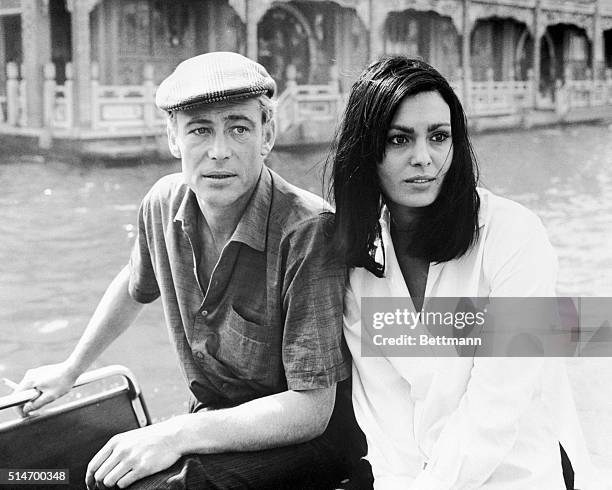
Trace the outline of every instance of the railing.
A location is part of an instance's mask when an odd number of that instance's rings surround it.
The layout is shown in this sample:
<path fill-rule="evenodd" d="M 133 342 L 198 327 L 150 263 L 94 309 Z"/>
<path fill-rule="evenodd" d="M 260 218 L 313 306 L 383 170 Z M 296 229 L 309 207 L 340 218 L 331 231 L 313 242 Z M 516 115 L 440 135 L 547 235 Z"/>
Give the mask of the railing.
<path fill-rule="evenodd" d="M 99 72 L 97 64 L 92 63 L 92 129 L 98 129 L 119 130 L 129 128 L 151 128 L 160 127 L 165 124 L 165 115 L 156 108 L 154 101 L 156 87 L 153 83 L 153 73 L 151 65 L 146 65 L 144 75 L 145 80 L 143 85 L 121 85 L 111 86 L 99 84 Z"/>
<path fill-rule="evenodd" d="M 152 67 L 148 65 L 144 71 L 144 82 L 140 85 L 101 85 L 97 63 L 93 63 L 91 76 L 91 126 L 93 130 L 113 132 L 126 130 L 147 131 L 160 131 L 165 123 L 165 114 L 156 108 L 154 102 L 155 89 Z M 289 67 L 287 88 L 280 96 L 277 103 L 277 121 L 280 134 L 286 132 L 303 123 L 336 122 L 345 103 L 344 96 L 339 90 L 338 78 L 333 68 L 330 74 L 331 82 L 326 85 L 298 85 Z M 466 102 L 462 77 L 451 83 L 471 117 L 510 115 L 541 107 L 541 101 L 534 107 L 536 96 L 533 78 L 526 81 L 495 81 L 491 70 L 486 81 L 469 82 Z M 43 106 L 45 127 L 69 130 L 76 126 L 75 115 L 74 77 L 72 65 L 67 62 L 65 82 L 61 85 L 57 85 L 55 67 L 50 63 L 44 67 L 44 89 Z M 585 108 L 601 106 L 612 106 L 612 71 L 607 70 L 605 80 L 573 80 L 559 81 L 551 100 L 551 108 L 561 117 L 573 108 Z M 0 123 L 15 127 L 27 127 L 26 110 L 26 80 L 20 79 L 18 66 L 14 63 L 8 63 L 5 95 L 0 95 Z"/>
<path fill-rule="evenodd" d="M 291 126 L 306 121 L 320 122 L 323 121 L 335 121 L 342 107 L 342 95 L 331 87 L 327 85 L 304 85 L 300 86 L 288 87 L 279 98 L 278 103 L 278 112 L 279 128 L 281 132 L 288 130 Z"/>
<path fill-rule="evenodd" d="M 56 72 L 55 65 L 51 63 L 47 63 L 44 68 L 44 117 L 45 125 L 52 128 L 70 129 L 73 125 L 73 105 L 74 101 L 73 90 L 73 69 L 71 63 L 67 63 L 65 67 L 66 79 L 63 85 L 56 85 Z"/>
<path fill-rule="evenodd" d="M 451 83 L 451 85 L 459 97 L 466 109 L 469 116 L 495 116 L 510 115 L 518 113 L 525 109 L 533 108 L 534 84 L 532 79 L 521 81 L 512 80 L 496 81 L 493 77 L 493 70 L 489 69 L 487 73 L 487 80 L 469 82 L 468 98 L 467 103 L 464 99 L 463 80 L 459 79 Z"/>
<path fill-rule="evenodd" d="M 27 81 L 23 79 L 19 81 L 18 90 L 18 95 L 17 99 L 18 101 L 16 110 L 18 115 L 18 125 L 22 127 L 26 127 L 28 123 L 27 116 L 27 109 L 26 111 L 27 103 L 27 98 L 26 94 L 27 86 Z"/>
<path fill-rule="evenodd" d="M 2 97 L 2 111 L 1 122 L 11 126 L 27 126 L 26 105 L 26 81 L 19 78 L 19 68 L 17 64 L 13 62 L 8 62 L 6 68 L 7 77 L 6 86 L 6 96 Z"/>
<path fill-rule="evenodd" d="M 282 133 L 288 130 L 294 123 L 297 119 L 297 103 L 293 87 L 289 86 L 279 97 L 277 101 L 276 116 L 279 132 Z"/>
<path fill-rule="evenodd" d="M 567 90 L 568 104 L 569 108 L 592 107 L 597 106 L 612 105 L 612 80 L 609 76 L 606 80 L 571 80 L 565 83 L 565 89 Z"/>
<path fill-rule="evenodd" d="M 0 95 L 0 123 L 6 123 L 7 119 L 7 97 L 3 95 Z"/>
<path fill-rule="evenodd" d="M 517 113 L 523 108 L 532 106 L 532 84 L 528 81 L 494 81 L 490 80 L 485 82 L 472 82 L 470 90 L 470 102 L 468 106 L 470 115 L 477 116 L 504 115 Z"/>
<path fill-rule="evenodd" d="M 280 133 L 287 131 L 292 127 L 306 121 L 319 122 L 328 121 L 335 122 L 344 104 L 343 96 L 338 89 L 338 78 L 336 68 L 331 68 L 331 82 L 327 85 L 297 85 L 295 78 L 295 67 L 289 65 L 287 72 L 288 83 L 286 89 L 279 97 L 277 105 L 277 118 Z"/>

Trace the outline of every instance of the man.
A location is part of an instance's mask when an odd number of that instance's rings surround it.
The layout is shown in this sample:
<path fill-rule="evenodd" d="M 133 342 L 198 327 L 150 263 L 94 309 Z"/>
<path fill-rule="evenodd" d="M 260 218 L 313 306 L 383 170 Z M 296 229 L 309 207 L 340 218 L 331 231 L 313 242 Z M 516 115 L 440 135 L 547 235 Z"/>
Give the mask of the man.
<path fill-rule="evenodd" d="M 130 262 L 111 283 L 74 351 L 65 362 L 28 371 L 20 384 L 21 389 L 36 387 L 42 394 L 23 408 L 27 413 L 64 394 L 93 360 L 130 325 L 144 304 L 161 297 L 170 334 L 192 396 L 190 413 L 113 437 L 92 459 L 87 470 L 87 486 L 126 487 L 137 482 L 142 488 L 299 488 L 324 488 L 340 480 L 344 467 L 340 437 L 346 437 L 336 420 L 346 416 L 333 411 L 337 383 L 349 376 L 349 364 L 341 338 L 344 271 L 329 249 L 328 229 L 332 215 L 322 200 L 287 183 L 263 164 L 276 139 L 272 97 L 276 85 L 262 66 L 236 53 L 207 53 L 182 62 L 157 90 L 156 104 L 168 113 L 167 130 L 170 152 L 182 161 L 182 173 L 166 176 L 155 184 L 140 205 L 137 236 Z"/>

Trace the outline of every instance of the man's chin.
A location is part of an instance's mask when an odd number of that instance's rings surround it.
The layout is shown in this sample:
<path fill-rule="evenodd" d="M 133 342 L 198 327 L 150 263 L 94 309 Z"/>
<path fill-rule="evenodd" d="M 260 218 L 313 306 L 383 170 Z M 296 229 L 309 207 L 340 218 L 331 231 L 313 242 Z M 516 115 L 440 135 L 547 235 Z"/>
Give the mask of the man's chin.
<path fill-rule="evenodd" d="M 238 202 L 240 197 L 232 193 L 228 196 L 228 192 L 220 192 L 213 189 L 205 189 L 200 192 L 196 192 L 199 202 L 212 209 L 223 209 L 230 208 Z"/>
<path fill-rule="evenodd" d="M 212 198 L 212 196 L 217 196 L 213 199 L 229 200 L 230 201 L 236 198 L 236 179 L 200 179 L 197 183 L 188 185 L 196 194 L 198 198 L 207 199 Z"/>

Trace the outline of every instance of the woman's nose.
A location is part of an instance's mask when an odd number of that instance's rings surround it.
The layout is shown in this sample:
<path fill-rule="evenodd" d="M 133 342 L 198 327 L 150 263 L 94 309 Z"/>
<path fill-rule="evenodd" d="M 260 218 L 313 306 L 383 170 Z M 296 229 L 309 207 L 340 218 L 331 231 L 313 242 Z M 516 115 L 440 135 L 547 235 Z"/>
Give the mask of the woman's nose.
<path fill-rule="evenodd" d="M 427 142 L 425 138 L 415 140 L 413 148 L 413 152 L 411 156 L 410 165 L 415 166 L 426 166 L 431 165 L 432 161 Z"/>

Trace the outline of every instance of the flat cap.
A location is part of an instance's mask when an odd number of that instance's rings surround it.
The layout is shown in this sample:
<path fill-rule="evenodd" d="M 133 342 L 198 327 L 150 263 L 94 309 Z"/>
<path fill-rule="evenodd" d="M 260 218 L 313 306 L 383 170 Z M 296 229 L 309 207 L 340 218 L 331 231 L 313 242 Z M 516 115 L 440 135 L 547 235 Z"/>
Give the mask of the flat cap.
<path fill-rule="evenodd" d="M 251 97 L 263 94 L 272 97 L 276 89 L 276 84 L 263 66 L 237 53 L 231 52 L 212 52 L 190 58 L 180 63 L 171 75 L 166 78 L 158 87 L 156 95 L 156 105 L 161 109 L 168 111 L 186 110 L 197 105 L 229 100 Z"/>

